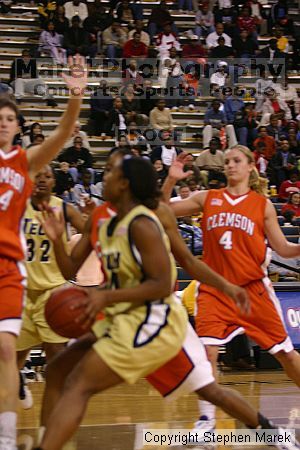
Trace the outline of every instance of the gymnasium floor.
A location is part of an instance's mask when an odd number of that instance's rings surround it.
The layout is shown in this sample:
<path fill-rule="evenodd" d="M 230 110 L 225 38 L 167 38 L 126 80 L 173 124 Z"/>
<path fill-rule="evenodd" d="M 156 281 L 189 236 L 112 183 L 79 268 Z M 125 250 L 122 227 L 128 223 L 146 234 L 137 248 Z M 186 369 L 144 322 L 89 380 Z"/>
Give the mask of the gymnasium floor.
<path fill-rule="evenodd" d="M 197 403 L 195 395 L 188 395 L 175 402 L 168 404 L 142 379 L 137 385 L 133 386 L 122 385 L 97 396 L 91 401 L 83 423 L 74 439 L 63 450 L 142 450 L 147 450 L 172 448 L 176 450 L 187 448 L 183 446 L 170 447 L 142 446 L 142 429 L 147 428 L 188 428 L 192 428 L 193 422 L 197 417 Z M 273 419 L 277 423 L 297 429 L 300 434 L 300 392 L 282 371 L 269 371 L 267 372 L 233 372 L 220 374 L 220 382 L 225 385 L 233 387 L 239 391 L 257 408 L 265 415 Z M 31 410 L 20 411 L 18 427 L 20 450 L 27 450 L 25 443 L 30 441 L 30 436 L 34 437 L 38 425 L 40 406 L 44 382 L 34 382 L 29 384 L 35 403 Z M 222 429 L 239 428 L 243 426 L 218 410 L 217 428 Z M 261 449 L 274 447 L 256 446 L 234 446 L 233 449 Z M 196 449 L 201 447 L 188 447 Z"/>

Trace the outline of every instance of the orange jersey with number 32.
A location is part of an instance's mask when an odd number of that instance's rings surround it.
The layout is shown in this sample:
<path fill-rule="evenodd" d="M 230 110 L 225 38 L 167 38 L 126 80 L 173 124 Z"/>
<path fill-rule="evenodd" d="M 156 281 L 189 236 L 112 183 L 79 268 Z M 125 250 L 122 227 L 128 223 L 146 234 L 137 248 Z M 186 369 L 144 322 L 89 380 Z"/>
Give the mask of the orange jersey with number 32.
<path fill-rule="evenodd" d="M 25 151 L 21 147 L 17 146 L 12 148 L 10 152 L 6 153 L 0 150 L 0 257 L 16 261 L 24 260 L 24 250 L 26 246 L 25 240 L 22 236 L 21 222 L 26 206 L 27 200 L 30 196 L 33 184 L 29 177 L 28 170 L 28 162 Z"/>

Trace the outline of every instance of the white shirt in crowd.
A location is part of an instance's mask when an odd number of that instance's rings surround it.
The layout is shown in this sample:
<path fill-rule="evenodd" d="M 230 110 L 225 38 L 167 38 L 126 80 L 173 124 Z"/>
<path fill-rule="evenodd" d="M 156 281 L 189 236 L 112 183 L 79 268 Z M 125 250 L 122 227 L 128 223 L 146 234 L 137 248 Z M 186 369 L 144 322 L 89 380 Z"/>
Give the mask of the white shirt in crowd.
<path fill-rule="evenodd" d="M 171 148 L 167 148 L 167 147 L 163 145 L 162 148 L 161 161 L 162 159 L 163 164 L 170 167 L 174 159 L 176 159 L 177 154 L 176 151 L 175 147 L 173 145 Z"/>
<path fill-rule="evenodd" d="M 71 22 L 72 17 L 77 16 L 81 17 L 80 18 L 82 22 L 83 21 L 88 17 L 88 10 L 86 4 L 82 2 L 80 2 L 78 6 L 73 5 L 73 0 L 68 2 L 64 4 L 66 18 L 70 20 Z"/>
<path fill-rule="evenodd" d="M 206 43 L 208 48 L 216 47 L 219 45 L 218 42 L 219 37 L 221 37 L 222 36 L 225 40 L 225 45 L 230 47 L 232 46 L 231 42 L 231 38 L 225 33 L 221 33 L 223 34 L 221 36 L 216 33 L 218 32 L 213 32 L 209 34 L 206 39 Z"/>

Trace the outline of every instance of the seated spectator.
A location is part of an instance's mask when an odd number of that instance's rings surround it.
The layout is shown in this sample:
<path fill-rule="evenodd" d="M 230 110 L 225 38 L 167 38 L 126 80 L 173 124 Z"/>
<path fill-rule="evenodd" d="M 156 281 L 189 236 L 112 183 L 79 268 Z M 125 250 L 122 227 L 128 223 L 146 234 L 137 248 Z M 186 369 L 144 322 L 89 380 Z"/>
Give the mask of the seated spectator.
<path fill-rule="evenodd" d="M 165 25 L 167 24 L 171 24 L 172 33 L 177 34 L 177 29 L 174 23 L 174 21 L 168 9 L 168 5 L 167 5 L 165 0 L 161 0 L 160 4 L 156 6 L 152 9 L 151 15 L 149 19 L 148 26 L 148 30 L 150 37 L 152 43 L 154 36 L 158 33 L 162 32 Z"/>
<path fill-rule="evenodd" d="M 236 33 L 236 29 L 237 13 L 236 9 L 232 7 L 227 6 L 215 12 L 215 21 L 224 25 L 224 33 L 225 33 L 229 36 L 234 36 Z"/>
<path fill-rule="evenodd" d="M 298 159 L 300 156 L 300 143 L 298 139 L 297 138 L 297 133 L 296 128 L 294 128 L 293 124 L 290 122 L 288 126 L 288 139 L 290 146 L 290 148 L 291 152 L 295 154 Z"/>
<path fill-rule="evenodd" d="M 192 176 L 187 179 L 187 184 L 191 192 L 199 192 L 200 190 L 200 185 L 201 184 L 197 183 L 196 179 Z"/>
<path fill-rule="evenodd" d="M 285 58 L 285 54 L 278 49 L 277 44 L 277 40 L 275 39 L 270 39 L 269 44 L 269 45 L 263 48 L 258 55 L 259 58 L 264 59 L 268 62 L 272 62 L 278 59 L 284 60 Z"/>
<path fill-rule="evenodd" d="M 25 49 L 22 52 L 22 57 L 14 60 L 11 66 L 10 73 L 10 78 L 9 82 L 13 88 L 15 93 L 15 97 L 18 103 L 24 98 L 25 93 L 36 94 L 41 95 L 47 102 L 47 106 L 57 106 L 56 102 L 50 95 L 47 90 L 47 87 L 44 81 L 38 76 L 37 64 L 35 58 L 31 58 L 29 51 Z"/>
<path fill-rule="evenodd" d="M 91 108 L 91 112 L 90 117 L 92 121 L 93 134 L 97 135 L 101 135 L 107 131 L 107 126 L 106 122 L 109 116 L 109 112 L 110 112 L 113 106 L 113 97 L 110 95 L 106 80 L 102 79 L 100 82 L 99 86 L 92 95 L 90 100 Z"/>
<path fill-rule="evenodd" d="M 136 18 L 133 6 L 134 5 L 130 4 L 128 0 L 121 0 L 118 4 L 116 10 L 117 18 L 120 23 L 125 25 L 129 25 L 133 24 L 133 23 Z"/>
<path fill-rule="evenodd" d="M 157 159 L 153 161 L 153 165 L 156 171 L 157 175 L 157 181 L 159 186 L 161 187 L 163 184 L 168 174 L 168 172 L 164 167 L 161 159 Z"/>
<path fill-rule="evenodd" d="M 218 64 L 216 71 L 211 75 L 210 80 L 211 85 L 215 85 L 219 87 L 219 88 L 223 88 L 226 84 L 228 81 L 228 77 L 229 77 L 227 69 L 228 65 L 225 61 L 220 61 Z"/>
<path fill-rule="evenodd" d="M 157 103 L 157 89 L 152 87 L 152 83 L 150 79 L 145 79 L 143 83 L 143 94 L 140 98 L 140 101 L 141 113 L 147 115 L 145 116 L 149 116 L 152 109 L 154 109 Z"/>
<path fill-rule="evenodd" d="M 56 2 L 51 0 L 43 0 L 38 2 L 38 9 L 37 11 L 39 16 L 41 27 L 41 28 L 45 28 L 48 21 L 52 21 L 54 18 L 56 12 L 57 6 Z"/>
<path fill-rule="evenodd" d="M 268 35 L 267 34 L 267 22 L 266 18 L 267 18 L 266 14 L 262 5 L 262 2 L 258 0 L 251 0 L 251 1 L 247 3 L 250 8 L 251 12 L 251 16 L 253 16 L 260 36 Z"/>
<path fill-rule="evenodd" d="M 292 119 L 291 111 L 287 104 L 284 100 L 279 97 L 275 89 L 269 88 L 265 93 L 265 97 L 262 105 L 261 110 L 262 116 L 261 125 L 265 125 L 269 122 L 271 114 L 279 114 L 280 112 L 284 112 L 284 116 L 287 121 Z"/>
<path fill-rule="evenodd" d="M 69 1 L 64 4 L 66 18 L 70 21 L 76 16 L 80 18 L 80 22 L 83 22 L 88 16 L 88 10 L 87 5 L 79 0 L 72 0 L 74 1 Z"/>
<path fill-rule="evenodd" d="M 228 58 L 234 56 L 234 50 L 232 46 L 229 46 L 225 45 L 225 40 L 223 36 L 220 36 L 217 41 L 218 45 L 212 48 L 210 54 L 211 58 L 222 59 Z"/>
<path fill-rule="evenodd" d="M 64 6 L 59 5 L 57 8 L 54 18 L 54 23 L 56 32 L 60 35 L 63 36 L 69 28 L 69 21 L 65 16 L 65 10 Z"/>
<path fill-rule="evenodd" d="M 43 134 L 36 134 L 33 138 L 33 139 L 32 143 L 27 146 L 26 149 L 30 149 L 28 148 L 35 146 L 42 144 L 43 141 L 44 143 L 45 137 Z"/>
<path fill-rule="evenodd" d="M 140 59 L 142 58 L 146 58 L 148 55 L 148 49 L 145 44 L 141 42 L 141 36 L 139 32 L 135 32 L 133 36 L 133 39 L 131 39 L 126 42 L 125 43 L 123 47 L 123 58 L 131 58 L 136 57 Z"/>
<path fill-rule="evenodd" d="M 191 173 L 191 177 L 195 182 L 198 185 L 201 181 L 201 176 L 200 171 L 196 164 L 194 156 L 190 153 L 188 153 L 184 161 L 185 162 L 183 170 L 184 170 L 184 172 L 190 171 Z"/>
<path fill-rule="evenodd" d="M 261 111 L 265 96 L 265 92 L 270 88 L 275 88 L 275 86 L 272 79 L 268 78 L 268 74 L 264 67 L 260 68 L 260 78 L 258 78 L 255 84 L 255 91 L 256 105 L 255 110 L 257 111 Z"/>
<path fill-rule="evenodd" d="M 286 211 L 291 211 L 295 213 L 294 217 L 300 217 L 300 191 L 296 192 L 294 192 L 289 195 L 288 202 L 282 207 L 281 212 L 282 216 Z"/>
<path fill-rule="evenodd" d="M 150 38 L 149 34 L 145 31 L 144 30 L 144 25 L 142 20 L 135 20 L 135 25 L 134 29 L 129 32 L 128 35 L 128 40 L 133 39 L 133 36 L 135 32 L 139 32 L 141 36 L 141 42 L 148 48 L 150 44 Z"/>
<path fill-rule="evenodd" d="M 291 31 L 292 29 L 292 25 L 290 19 L 288 19 L 288 8 L 286 0 L 278 0 L 277 2 L 272 5 L 271 11 L 269 19 L 271 26 L 279 25 L 280 26 L 286 29 Z"/>
<path fill-rule="evenodd" d="M 174 127 L 173 121 L 171 113 L 169 109 L 165 107 L 166 103 L 164 99 L 159 99 L 156 104 L 157 106 L 150 111 L 150 117 L 149 115 L 150 123 L 151 127 L 155 130 L 167 130 L 172 131 Z"/>
<path fill-rule="evenodd" d="M 237 26 L 240 33 L 242 29 L 243 30 L 247 30 L 249 34 L 252 38 L 253 40 L 257 41 L 256 22 L 254 18 L 250 15 L 251 11 L 249 7 L 245 6 L 244 6 L 241 11 L 241 15 L 238 17 L 237 22 Z"/>
<path fill-rule="evenodd" d="M 156 49 L 158 50 L 159 54 L 159 58 L 162 60 L 169 57 L 170 55 L 169 53 L 172 48 L 175 48 L 177 51 L 182 49 L 181 48 L 181 47 L 176 35 L 172 32 L 172 29 L 171 24 L 166 24 L 163 28 L 163 32 L 159 33 L 157 38 L 156 45 Z"/>
<path fill-rule="evenodd" d="M 280 136 L 285 135 L 287 139 L 288 135 L 286 131 L 282 126 L 279 121 L 278 116 L 277 114 L 272 114 L 270 117 L 270 124 L 266 126 L 267 134 L 270 136 L 274 137 L 276 143 L 277 142 L 278 142 Z"/>
<path fill-rule="evenodd" d="M 36 135 L 42 134 L 43 130 L 41 124 L 37 122 L 33 123 L 32 124 L 29 130 L 23 135 L 22 140 L 22 147 L 25 148 L 29 146 L 29 145 L 33 143 L 33 140 Z"/>
<path fill-rule="evenodd" d="M 143 77 L 142 77 L 137 69 L 137 64 L 136 60 L 132 59 L 131 59 L 128 66 L 122 75 L 122 80 L 125 85 L 130 84 L 134 84 L 135 86 L 142 85 L 143 83 Z"/>
<path fill-rule="evenodd" d="M 55 191 L 56 195 L 65 199 L 65 201 L 69 202 L 73 200 L 72 194 L 72 190 L 74 186 L 74 182 L 73 178 L 69 172 L 69 164 L 66 162 L 61 162 L 59 168 L 60 169 L 55 170 L 55 180 L 56 178 Z"/>
<path fill-rule="evenodd" d="M 103 203 L 102 196 L 102 183 L 98 183 L 94 184 L 92 182 L 92 174 L 87 168 L 83 168 L 81 175 L 81 182 L 75 184 L 73 189 L 73 193 L 74 203 L 79 206 L 83 208 L 85 207 L 85 199 L 88 198 L 94 202 L 96 206 L 97 206 Z"/>
<path fill-rule="evenodd" d="M 188 44 L 183 45 L 182 54 L 182 58 L 188 59 L 188 63 L 189 61 L 200 62 L 198 61 L 200 58 L 204 58 L 208 55 L 206 50 L 201 43 L 200 43 L 197 35 L 192 35 L 189 39 Z"/>
<path fill-rule="evenodd" d="M 289 49 L 289 42 L 287 38 L 283 35 L 283 29 L 278 25 L 276 25 L 273 30 L 274 37 L 277 39 L 277 47 L 280 51 L 284 53 L 288 53 Z"/>
<path fill-rule="evenodd" d="M 292 170 L 289 175 L 289 179 L 282 182 L 280 186 L 278 196 L 281 201 L 287 201 L 289 198 L 291 194 L 300 192 L 300 187 L 299 174 L 298 170 Z"/>
<path fill-rule="evenodd" d="M 213 12 L 209 10 L 209 6 L 208 3 L 202 3 L 199 5 L 199 9 L 196 14 L 196 22 L 195 33 L 199 38 L 201 37 L 205 37 L 209 34 L 214 32 L 215 30 L 214 25 L 215 21 Z"/>
<path fill-rule="evenodd" d="M 64 148 L 72 147 L 74 145 L 74 141 L 76 137 L 80 137 L 82 140 L 82 146 L 87 149 L 90 150 L 90 146 L 86 132 L 81 130 L 81 126 L 80 121 L 76 121 L 74 128 L 74 130 L 71 136 L 68 141 L 64 144 Z"/>
<path fill-rule="evenodd" d="M 284 78 L 279 85 L 277 83 L 275 87 L 278 97 L 279 98 L 287 103 L 288 106 L 291 110 L 293 116 L 295 117 L 300 111 L 299 105 L 298 94 L 296 88 L 293 86 L 289 85 L 289 81 L 288 78 Z"/>
<path fill-rule="evenodd" d="M 268 161 L 265 156 L 266 144 L 263 142 L 258 142 L 258 143 L 254 152 L 253 153 L 255 161 L 256 167 L 260 175 L 261 176 L 266 177 L 267 175 L 267 171 Z"/>
<path fill-rule="evenodd" d="M 111 58 L 121 57 L 122 53 L 122 49 L 127 39 L 127 35 L 125 31 L 121 28 L 120 23 L 114 20 L 112 24 L 109 28 L 105 29 L 102 35 L 103 44 L 103 48 L 107 56 Z"/>
<path fill-rule="evenodd" d="M 126 134 L 122 134 L 116 139 L 115 146 L 110 150 L 109 155 L 110 155 L 115 152 L 115 151 L 120 150 L 126 154 L 132 154 L 132 150 L 127 136 Z"/>
<path fill-rule="evenodd" d="M 193 4 L 192 0 L 178 0 L 178 8 L 180 13 L 183 13 L 185 10 L 186 14 L 187 12 L 191 12 L 193 9 Z"/>
<path fill-rule="evenodd" d="M 220 146 L 220 139 L 212 138 L 209 143 L 209 149 L 203 150 L 196 160 L 196 165 L 199 166 L 202 183 L 208 189 L 210 180 L 215 179 L 220 180 L 224 180 L 224 155 L 223 151 L 219 150 Z"/>
<path fill-rule="evenodd" d="M 184 200 L 190 197 L 191 196 L 191 192 L 187 184 L 183 183 L 178 187 L 178 196 L 171 199 L 171 203 L 173 201 L 177 201 Z"/>
<path fill-rule="evenodd" d="M 82 28 L 80 27 L 81 23 L 79 16 L 74 16 L 71 20 L 71 27 L 65 32 L 63 42 L 63 46 L 66 50 L 68 56 L 78 54 L 85 56 L 89 56 L 91 57 L 95 56 L 96 49 L 92 46 L 90 44 L 89 34 Z"/>
<path fill-rule="evenodd" d="M 289 148 L 289 142 L 284 136 L 279 142 L 279 147 L 276 153 L 272 158 L 270 162 L 270 165 L 273 171 L 272 176 L 273 181 L 272 184 L 275 184 L 278 189 L 282 182 L 290 178 L 291 172 L 295 170 L 297 162 L 294 154 L 290 153 Z"/>
<path fill-rule="evenodd" d="M 226 99 L 224 103 L 224 111 L 226 115 L 228 122 L 229 123 L 234 125 L 238 140 L 240 144 L 247 146 L 248 134 L 248 130 L 244 110 L 245 105 L 243 100 L 241 98 L 241 92 L 239 88 L 235 88 L 233 91 L 231 88 L 225 88 L 223 92 L 224 92 Z"/>
<path fill-rule="evenodd" d="M 228 125 L 226 116 L 224 112 L 220 111 L 220 107 L 221 105 L 219 100 L 213 100 L 211 106 L 205 114 L 204 123 L 205 125 L 203 131 L 203 145 L 204 149 L 208 147 L 213 135 L 217 135 L 219 137 L 221 132 L 224 130 L 227 137 L 229 141 L 228 143 L 228 147 L 232 147 L 236 145 L 237 141 L 233 125 Z"/>
<path fill-rule="evenodd" d="M 60 162 L 66 162 L 70 165 L 69 171 L 72 176 L 75 183 L 77 182 L 79 175 L 83 170 L 85 168 L 92 168 L 93 160 L 92 156 L 89 150 L 83 147 L 83 139 L 79 136 L 75 136 L 74 143 L 72 147 L 67 148 L 60 153 L 57 159 Z"/>
<path fill-rule="evenodd" d="M 171 165 L 173 160 L 183 151 L 174 145 L 174 142 L 170 133 L 164 132 L 161 137 L 162 144 L 154 149 L 150 155 L 150 158 L 153 163 L 157 158 L 161 160 L 165 169 L 168 170 Z"/>
<path fill-rule="evenodd" d="M 215 27 L 216 31 L 209 34 L 206 39 L 206 44 L 208 48 L 209 49 L 210 49 L 217 46 L 218 44 L 218 38 L 222 36 L 225 40 L 225 45 L 230 47 L 231 45 L 231 39 L 228 35 L 224 33 L 224 25 L 221 23 L 217 23 Z"/>
<path fill-rule="evenodd" d="M 66 56 L 66 50 L 62 46 L 62 40 L 60 35 L 56 32 L 54 23 L 53 21 L 49 21 L 46 26 L 46 30 L 42 31 L 39 40 L 39 50 L 54 59 L 55 64 L 65 65 L 67 61 Z"/>
<path fill-rule="evenodd" d="M 135 95 L 134 88 L 133 84 L 128 84 L 124 89 L 121 97 L 122 101 L 122 107 L 125 113 L 126 117 L 126 123 L 129 123 L 131 121 L 135 121 L 139 125 L 143 125 L 144 123 L 144 117 L 140 114 L 140 104 L 139 100 Z"/>
<path fill-rule="evenodd" d="M 258 45 L 251 37 L 248 31 L 244 29 L 243 28 L 240 32 L 239 36 L 236 37 L 233 41 L 232 47 L 235 52 L 236 57 L 239 58 L 248 59 L 255 56 L 258 51 Z"/>
<path fill-rule="evenodd" d="M 123 103 L 121 97 L 116 97 L 113 102 L 113 107 L 109 113 L 107 121 L 107 128 L 106 135 L 113 136 L 117 139 L 123 134 L 127 134 L 126 113 L 123 107 Z"/>
<path fill-rule="evenodd" d="M 92 42 L 97 42 L 97 49 L 98 53 L 101 53 L 102 45 L 102 32 L 109 27 L 110 27 L 113 22 L 114 18 L 112 13 L 107 13 L 106 10 L 105 5 L 100 2 L 100 0 L 96 0 L 95 3 L 89 3 L 89 13 L 88 17 L 84 20 L 83 24 L 83 28 L 89 33 Z"/>
<path fill-rule="evenodd" d="M 267 132 L 267 128 L 264 126 L 260 126 L 258 130 L 258 137 L 254 140 L 253 145 L 255 150 L 257 150 L 259 144 L 263 142 L 265 147 L 264 154 L 264 156 L 269 162 L 274 155 L 275 155 L 276 151 L 276 143 L 274 137 L 270 136 Z"/>

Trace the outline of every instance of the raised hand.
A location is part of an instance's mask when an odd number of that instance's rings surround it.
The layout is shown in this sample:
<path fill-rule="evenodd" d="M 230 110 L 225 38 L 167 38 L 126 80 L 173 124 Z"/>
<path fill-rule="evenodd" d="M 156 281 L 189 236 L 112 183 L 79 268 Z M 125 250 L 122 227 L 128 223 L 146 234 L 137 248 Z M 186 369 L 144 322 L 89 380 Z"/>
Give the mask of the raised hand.
<path fill-rule="evenodd" d="M 176 159 L 174 159 L 169 169 L 168 175 L 177 181 L 185 179 L 192 175 L 194 173 L 190 170 L 185 172 L 184 169 L 183 171 L 186 158 L 188 154 L 185 152 L 183 152 L 178 155 Z"/>
<path fill-rule="evenodd" d="M 60 239 L 65 230 L 65 223 L 62 211 L 61 210 L 58 217 L 54 211 L 47 203 L 43 202 L 39 207 L 39 208 L 42 213 L 42 218 L 38 217 L 38 219 L 42 226 L 46 234 L 50 240 L 55 241 Z"/>
<path fill-rule="evenodd" d="M 81 97 L 84 95 L 87 82 L 88 71 L 85 59 L 83 56 L 77 54 L 75 57 L 68 57 L 68 63 L 70 71 L 70 75 L 62 74 L 65 82 L 70 91 L 71 95 L 77 97 Z"/>

